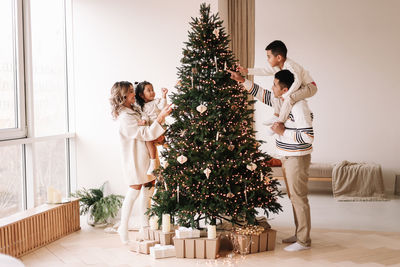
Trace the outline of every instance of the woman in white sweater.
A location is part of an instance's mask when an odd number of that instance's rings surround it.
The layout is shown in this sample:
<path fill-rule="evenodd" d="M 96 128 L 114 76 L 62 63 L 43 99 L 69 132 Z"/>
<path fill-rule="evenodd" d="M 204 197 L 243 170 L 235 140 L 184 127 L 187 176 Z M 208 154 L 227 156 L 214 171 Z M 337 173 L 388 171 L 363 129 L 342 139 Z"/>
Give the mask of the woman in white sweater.
<path fill-rule="evenodd" d="M 144 215 L 148 208 L 150 203 L 150 199 L 154 191 L 154 184 L 155 176 L 147 176 L 147 171 L 150 161 L 150 157 L 145 142 L 159 138 L 165 131 L 161 124 L 164 120 L 171 112 L 171 106 L 169 105 L 162 109 L 154 122 L 148 126 L 139 126 L 138 123 L 141 119 L 141 110 L 134 106 L 135 100 L 135 95 L 133 86 L 131 82 L 122 81 L 114 84 L 111 90 L 110 102 L 112 107 L 112 114 L 113 118 L 118 120 L 119 124 L 119 132 L 122 155 L 123 172 L 126 183 L 130 186 L 124 200 L 121 210 L 121 223 L 118 232 L 123 243 L 127 244 L 129 240 L 128 235 L 128 221 L 135 201 L 140 195 L 141 209 L 143 216 L 142 227 L 148 225 L 148 217 Z"/>

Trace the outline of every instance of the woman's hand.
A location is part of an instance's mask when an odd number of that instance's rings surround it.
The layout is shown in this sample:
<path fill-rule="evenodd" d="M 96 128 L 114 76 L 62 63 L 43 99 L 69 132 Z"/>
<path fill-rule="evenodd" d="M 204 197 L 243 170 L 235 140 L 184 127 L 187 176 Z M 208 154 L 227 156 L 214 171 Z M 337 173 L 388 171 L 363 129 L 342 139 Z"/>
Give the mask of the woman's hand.
<path fill-rule="evenodd" d="M 170 104 L 168 105 L 162 109 L 157 118 L 157 120 L 161 125 L 165 119 L 172 111 L 171 105 L 173 104 Z"/>

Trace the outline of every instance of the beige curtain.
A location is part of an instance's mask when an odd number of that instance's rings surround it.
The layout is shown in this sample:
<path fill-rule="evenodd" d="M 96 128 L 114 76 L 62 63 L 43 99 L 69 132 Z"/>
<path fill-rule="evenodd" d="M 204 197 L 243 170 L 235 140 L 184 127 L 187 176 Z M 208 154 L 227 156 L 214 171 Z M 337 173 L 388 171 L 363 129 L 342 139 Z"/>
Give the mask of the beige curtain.
<path fill-rule="evenodd" d="M 231 39 L 230 47 L 240 64 L 244 67 L 254 67 L 255 43 L 255 0 L 219 0 L 218 7 L 220 16 L 224 21 L 224 25 Z"/>
<path fill-rule="evenodd" d="M 230 44 L 230 48 L 233 52 L 236 58 L 243 67 L 250 68 L 254 68 L 255 48 L 255 0 L 219 0 L 218 5 L 218 9 L 220 17 L 224 22 L 223 25 L 230 36 L 231 41 Z M 252 100 L 254 96 L 248 95 L 248 99 Z M 254 104 L 247 107 L 250 109 L 254 108 Z M 253 76 L 249 76 L 248 79 L 253 81 Z M 253 122 L 253 128 L 256 126 Z"/>

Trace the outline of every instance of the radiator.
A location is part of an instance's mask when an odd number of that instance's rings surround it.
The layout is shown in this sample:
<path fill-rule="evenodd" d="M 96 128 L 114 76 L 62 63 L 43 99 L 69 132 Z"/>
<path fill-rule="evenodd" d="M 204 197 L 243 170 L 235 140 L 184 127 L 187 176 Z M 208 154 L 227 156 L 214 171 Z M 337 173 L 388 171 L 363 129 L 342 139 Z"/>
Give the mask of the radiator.
<path fill-rule="evenodd" d="M 56 205 L 43 205 L 14 215 L 0 220 L 0 253 L 7 254 L 16 257 L 20 257 L 30 252 L 48 244 L 56 240 L 80 229 L 79 200 L 74 200 L 70 202 Z"/>

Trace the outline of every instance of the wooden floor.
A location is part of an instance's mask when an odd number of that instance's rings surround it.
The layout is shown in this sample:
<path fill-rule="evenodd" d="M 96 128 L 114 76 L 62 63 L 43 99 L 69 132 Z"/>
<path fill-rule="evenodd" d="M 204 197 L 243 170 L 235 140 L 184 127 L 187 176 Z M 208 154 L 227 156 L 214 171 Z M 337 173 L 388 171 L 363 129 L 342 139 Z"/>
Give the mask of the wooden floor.
<path fill-rule="evenodd" d="M 231 258 L 227 257 L 215 260 L 181 259 L 173 258 L 154 260 L 150 256 L 133 253 L 121 244 L 117 235 L 105 233 L 102 228 L 92 228 L 82 224 L 82 230 L 72 234 L 34 252 L 23 257 L 22 260 L 26 266 L 107 266 L 155 266 L 159 267 L 170 266 L 176 267 L 185 266 L 288 266 L 299 266 L 303 267 L 318 266 L 400 266 L 400 232 L 390 233 L 384 232 L 314 229 L 312 231 L 312 238 L 313 242 L 311 250 L 298 252 L 285 252 L 281 243 L 282 238 L 287 237 L 292 233 L 293 229 L 273 227 L 278 230 L 276 251 L 255 254 L 244 256 L 237 255 Z"/>

